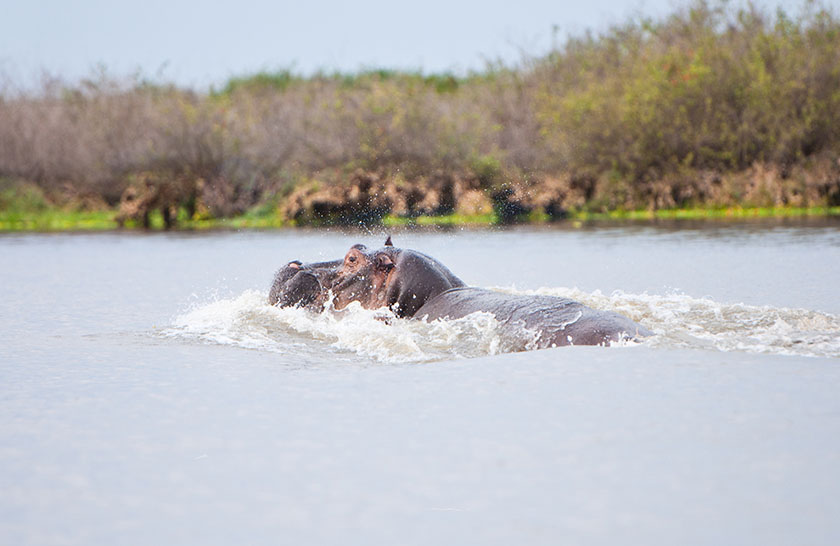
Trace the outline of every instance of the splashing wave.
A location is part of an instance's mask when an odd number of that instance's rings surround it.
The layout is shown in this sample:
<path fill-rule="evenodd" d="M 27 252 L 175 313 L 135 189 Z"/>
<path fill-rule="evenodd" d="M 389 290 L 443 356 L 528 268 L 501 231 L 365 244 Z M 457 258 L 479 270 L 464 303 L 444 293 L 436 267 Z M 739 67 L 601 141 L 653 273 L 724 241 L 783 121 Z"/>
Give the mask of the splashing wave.
<path fill-rule="evenodd" d="M 164 335 L 283 353 L 290 353 L 312 349 L 337 353 L 350 352 L 384 362 L 417 362 L 489 355 L 516 350 L 500 339 L 496 332 L 498 323 L 491 313 L 477 313 L 459 320 L 427 322 L 397 319 L 385 310 L 367 310 L 355 303 L 340 311 L 330 310 L 317 314 L 303 309 L 271 307 L 266 302 L 266 295 L 257 291 L 247 291 L 232 299 L 222 299 L 195 308 L 175 318 L 171 327 L 164 331 Z"/>
<path fill-rule="evenodd" d="M 318 315 L 302 309 L 267 306 L 265 293 L 251 290 L 231 299 L 222 299 L 196 307 L 178 316 L 162 335 L 274 352 L 320 354 L 322 358 L 352 354 L 382 362 L 422 362 L 489 355 L 531 349 L 533 341 L 524 336 L 517 339 L 505 339 L 498 334 L 498 323 L 490 313 L 477 313 L 457 320 L 428 322 L 396 319 L 384 310 L 367 310 L 355 303 L 340 311 L 329 310 Z M 575 299 L 595 308 L 617 311 L 647 326 L 658 334 L 643 343 L 653 347 L 694 348 L 824 357 L 840 357 L 840 317 L 808 310 L 720 303 L 708 298 L 696 298 L 680 294 L 661 295 L 585 292 L 576 289 L 550 288 L 528 291 L 497 287 L 492 289 L 507 293 L 551 295 Z"/>
<path fill-rule="evenodd" d="M 598 309 L 609 309 L 625 315 L 647 326 L 658 335 L 645 342 L 648 346 L 703 348 L 730 351 L 822 357 L 840 357 L 840 317 L 830 314 L 811 310 L 748 305 L 741 303 L 721 303 L 709 298 L 697 298 L 677 293 L 665 295 L 631 294 L 618 291 L 606 296 L 599 291 L 588 293 L 576 289 L 546 288 L 530 291 L 519 291 L 509 288 L 494 288 L 502 292 L 549 295 L 571 298 Z"/>

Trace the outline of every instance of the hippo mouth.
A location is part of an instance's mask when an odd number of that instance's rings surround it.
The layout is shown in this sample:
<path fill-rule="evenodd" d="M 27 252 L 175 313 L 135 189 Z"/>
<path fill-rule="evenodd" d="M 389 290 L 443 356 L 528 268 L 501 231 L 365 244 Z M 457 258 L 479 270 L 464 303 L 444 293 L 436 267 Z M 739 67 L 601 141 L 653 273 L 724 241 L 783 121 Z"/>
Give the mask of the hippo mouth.
<path fill-rule="evenodd" d="M 284 295 L 284 301 L 285 305 L 305 306 L 312 304 L 322 292 L 322 287 L 319 281 L 315 275 L 306 271 L 300 271 L 289 281 L 289 289 Z"/>
<path fill-rule="evenodd" d="M 279 272 L 271 291 L 269 298 L 269 303 L 279 307 L 309 307 L 318 305 L 320 296 L 325 293 L 316 273 L 301 266 L 300 262 L 291 262 Z"/>

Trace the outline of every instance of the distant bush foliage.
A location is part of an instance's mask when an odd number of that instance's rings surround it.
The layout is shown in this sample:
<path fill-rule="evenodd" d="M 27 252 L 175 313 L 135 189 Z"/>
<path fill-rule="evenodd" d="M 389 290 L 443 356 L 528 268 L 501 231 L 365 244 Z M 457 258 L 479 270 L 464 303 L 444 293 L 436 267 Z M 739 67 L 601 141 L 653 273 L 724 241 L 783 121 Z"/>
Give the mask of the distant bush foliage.
<path fill-rule="evenodd" d="M 687 206 L 840 204 L 840 24 L 833 13 L 809 1 L 794 19 L 780 11 L 771 16 L 752 6 L 738 8 L 698 1 L 661 20 L 634 20 L 601 33 L 574 37 L 545 57 L 527 60 L 517 67 L 493 67 L 472 76 L 428 75 L 383 70 L 304 77 L 285 71 L 231 79 L 221 90 L 204 93 L 101 76 L 71 86 L 51 79 L 38 92 L 17 92 L 7 87 L 0 97 L 0 177 L 34 182 L 47 193 L 93 194 L 113 206 L 128 195 L 153 195 L 165 216 L 181 208 L 221 217 L 239 214 L 260 203 L 282 203 L 287 196 L 317 196 L 320 185 L 352 184 L 361 169 L 397 188 L 445 171 L 464 181 L 457 193 L 475 201 L 483 191 L 488 201 L 516 200 L 525 212 L 540 206 L 553 215 L 568 209 L 599 210 Z M 173 202 L 160 205 L 158 195 L 171 196 Z M 486 210 L 487 204 L 475 203 L 474 210 Z"/>

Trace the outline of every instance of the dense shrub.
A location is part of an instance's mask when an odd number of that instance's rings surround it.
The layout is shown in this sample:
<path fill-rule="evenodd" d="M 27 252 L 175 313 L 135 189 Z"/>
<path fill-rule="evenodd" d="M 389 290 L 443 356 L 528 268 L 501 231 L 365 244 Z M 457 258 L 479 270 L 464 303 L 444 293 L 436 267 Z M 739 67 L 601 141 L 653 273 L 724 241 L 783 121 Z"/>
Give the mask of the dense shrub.
<path fill-rule="evenodd" d="M 822 204 L 840 195 L 837 159 L 840 148 L 840 25 L 832 12 L 808 2 L 794 19 L 780 11 L 771 16 L 750 5 L 740 8 L 698 1 L 661 20 L 638 19 L 596 34 L 573 37 L 544 57 L 524 61 L 517 67 L 489 66 L 484 72 L 463 77 L 377 70 L 352 74 L 321 74 L 305 77 L 284 71 L 231 79 L 221 90 L 204 93 L 100 75 L 74 85 L 48 79 L 39 91 L 15 92 L 8 87 L 0 95 L 0 178 L 31 180 L 48 193 L 68 190 L 96 195 L 113 205 L 137 187 L 138 179 L 173 185 L 160 195 L 178 196 L 169 206 L 196 210 L 196 199 L 216 217 L 239 213 L 261 201 L 280 201 L 296 187 L 316 187 L 316 180 L 352 179 L 361 169 L 381 179 L 411 184 L 443 171 L 468 181 L 464 194 L 475 200 L 477 190 L 512 210 L 528 211 L 528 200 L 561 212 L 566 208 L 655 208 L 697 204 Z"/>
<path fill-rule="evenodd" d="M 688 169 L 743 170 L 758 162 L 771 162 L 784 168 L 824 150 L 838 152 L 840 130 L 840 27 L 833 16 L 809 3 L 796 21 L 779 11 L 773 20 L 752 6 L 732 13 L 724 7 L 700 2 L 660 22 L 642 21 L 615 28 L 602 36 L 578 38 L 538 63 L 534 73 L 540 89 L 538 112 L 546 139 L 560 160 L 557 166 L 578 174 L 597 176 L 606 172 L 633 185 L 637 191 L 650 193 L 663 178 Z"/>

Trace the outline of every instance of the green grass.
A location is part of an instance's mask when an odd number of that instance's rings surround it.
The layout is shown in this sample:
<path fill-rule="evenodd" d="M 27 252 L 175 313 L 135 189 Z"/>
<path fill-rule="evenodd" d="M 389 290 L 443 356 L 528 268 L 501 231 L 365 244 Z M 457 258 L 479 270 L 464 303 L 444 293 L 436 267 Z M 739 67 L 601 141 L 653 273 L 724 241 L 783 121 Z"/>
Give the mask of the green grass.
<path fill-rule="evenodd" d="M 113 229 L 117 226 L 111 211 L 81 211 L 73 207 L 61 208 L 51 204 L 41 189 L 34 184 L 0 177 L 0 231 L 58 231 L 81 230 L 102 230 Z"/>
<path fill-rule="evenodd" d="M 731 220 L 768 219 L 803 217 L 840 216 L 840 207 L 771 207 L 767 208 L 706 208 L 596 212 L 571 212 L 567 220 L 577 225 L 589 221 L 658 220 Z M 0 232 L 102 231 L 119 229 L 114 218 L 117 210 L 81 211 L 61 209 L 40 204 L 31 210 L 21 210 L 15 207 L 0 211 Z M 180 219 L 176 229 L 185 230 L 244 229 L 270 229 L 294 227 L 297 223 L 282 219 L 275 207 L 262 207 L 233 218 Z M 439 216 L 421 216 L 413 218 L 386 216 L 382 221 L 382 225 L 389 227 L 430 226 L 492 226 L 501 223 L 494 213 L 475 215 L 452 214 Z M 543 213 L 534 212 L 520 219 L 522 223 L 547 223 L 551 219 Z M 152 231 L 164 230 L 164 225 L 160 213 L 156 211 L 150 216 Z M 143 229 L 139 224 L 130 222 L 124 228 L 131 230 Z"/>
<path fill-rule="evenodd" d="M 264 229 L 290 227 L 293 223 L 284 220 L 278 216 L 270 217 L 256 217 L 240 216 L 232 218 L 212 219 L 192 220 L 181 223 L 177 226 L 178 229 L 195 230 L 228 229 Z"/>
<path fill-rule="evenodd" d="M 672 219 L 680 220 L 719 219 L 783 218 L 792 217 L 821 216 L 840 216 L 840 207 L 765 207 L 743 208 L 739 207 L 719 208 L 699 208 L 683 209 L 640 210 L 628 211 L 620 210 L 605 212 L 579 212 L 572 214 L 569 218 L 582 221 L 591 220 L 639 220 Z"/>
<path fill-rule="evenodd" d="M 469 225 L 476 226 L 486 226 L 498 224 L 498 218 L 494 213 L 473 215 L 467 215 L 454 213 L 449 215 L 433 216 L 404 217 L 392 216 L 390 215 L 383 218 L 382 224 L 387 227 L 410 226 L 450 226 L 454 225 L 461 226 L 465 226 Z"/>
<path fill-rule="evenodd" d="M 23 212 L 14 212 L 0 211 L 0 231 L 12 232 L 23 231 L 45 232 L 56 231 L 74 231 L 78 230 L 91 231 L 116 229 L 118 225 L 114 219 L 115 212 L 106 210 L 102 211 L 67 211 L 59 209 L 48 209 L 43 211 Z"/>

